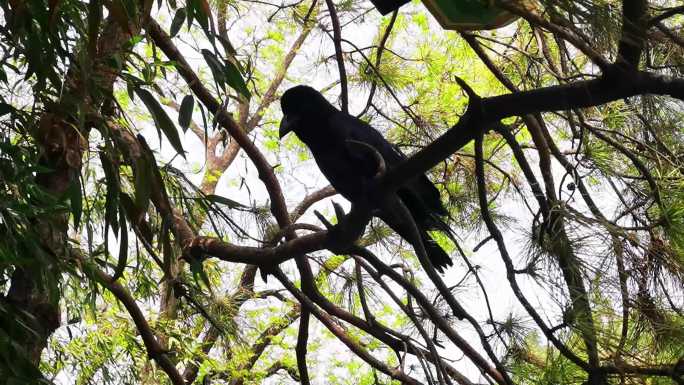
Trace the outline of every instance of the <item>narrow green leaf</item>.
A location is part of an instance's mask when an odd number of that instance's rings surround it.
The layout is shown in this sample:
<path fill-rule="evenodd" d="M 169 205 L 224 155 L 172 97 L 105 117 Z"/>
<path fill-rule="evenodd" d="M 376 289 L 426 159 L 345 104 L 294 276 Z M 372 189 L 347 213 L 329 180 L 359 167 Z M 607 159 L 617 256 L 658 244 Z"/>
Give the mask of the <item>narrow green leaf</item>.
<path fill-rule="evenodd" d="M 226 79 L 224 67 L 221 63 L 212 52 L 207 49 L 202 49 L 202 54 L 209 67 L 215 80 L 219 85 L 222 89 L 226 81 Z"/>
<path fill-rule="evenodd" d="M 172 21 L 170 29 L 170 36 L 172 37 L 176 36 L 182 26 L 183 22 L 186 20 L 187 16 L 187 12 L 185 8 L 179 8 L 175 14 L 175 15 Z"/>
<path fill-rule="evenodd" d="M 121 234 L 119 238 L 120 242 L 119 252 L 119 256 L 115 270 L 112 276 L 113 280 L 116 280 L 122 276 L 124 271 L 127 264 L 128 256 L 128 229 L 125 217 L 124 210 L 123 206 L 120 206 L 121 213 L 120 217 L 121 223 Z"/>
<path fill-rule="evenodd" d="M 207 200 L 213 203 L 216 203 L 223 204 L 231 208 L 244 208 L 248 207 L 238 202 L 222 196 L 213 194 L 211 194 L 206 196 Z"/>
<path fill-rule="evenodd" d="M 0 116 L 3 116 L 12 112 L 14 109 L 11 105 L 4 103 L 0 103 Z"/>
<path fill-rule="evenodd" d="M 182 146 L 179 134 L 174 123 L 166 113 L 159 102 L 156 99 L 149 91 L 141 88 L 136 88 L 136 93 L 143 101 L 149 110 L 158 129 L 162 131 L 173 147 L 184 159 L 185 157 L 185 152 Z"/>
<path fill-rule="evenodd" d="M 195 8 L 195 15 L 197 20 L 201 27 L 205 32 L 209 32 L 209 24 L 210 8 L 208 2 L 205 0 L 193 0 L 193 4 Z"/>
<path fill-rule="evenodd" d="M 121 192 L 120 197 L 120 202 L 122 207 L 125 211 L 120 214 L 122 216 L 126 214 L 130 223 L 134 223 L 143 238 L 151 244 L 153 240 L 153 233 L 148 223 L 144 219 L 144 212 L 139 208 L 138 208 L 133 200 L 127 193 Z"/>
<path fill-rule="evenodd" d="M 185 133 L 190 124 L 194 107 L 194 99 L 192 95 L 186 95 L 183 99 L 181 103 L 178 120 L 179 124 Z"/>
<path fill-rule="evenodd" d="M 204 132 L 204 139 L 205 151 L 207 151 L 208 145 L 208 127 L 206 114 L 203 106 L 202 103 L 198 103 L 199 108 L 201 113 Z"/>
<path fill-rule="evenodd" d="M 78 229 L 82 213 L 82 192 L 80 183 L 79 179 L 74 179 L 71 184 L 68 191 L 70 202 L 71 212 L 73 216 L 74 222 L 74 228 Z"/>
<path fill-rule="evenodd" d="M 151 184 L 152 172 L 151 167 L 148 162 L 145 156 L 138 158 L 135 165 L 135 182 L 134 180 L 135 188 L 135 206 L 143 212 L 147 210 L 148 205 L 151 194 L 151 190 L 152 182 Z"/>
<path fill-rule="evenodd" d="M 127 93 L 129 97 L 131 102 L 134 103 L 135 101 L 135 85 L 132 81 L 128 80 L 127 81 L 126 85 L 127 89 Z"/>
<path fill-rule="evenodd" d="M 190 262 L 190 269 L 196 282 L 200 283 L 200 282 L 204 283 L 209 290 L 211 290 L 211 285 L 208 276 L 203 268 L 202 260 L 196 258 L 192 258 Z"/>
<path fill-rule="evenodd" d="M 227 82 L 230 86 L 245 97 L 245 98 L 250 99 L 251 95 L 241 74 L 239 70 L 234 64 L 230 62 L 226 62 L 225 69 L 226 67 Z"/>
<path fill-rule="evenodd" d="M 119 195 L 120 187 L 119 174 L 111 160 L 103 150 L 100 154 L 100 160 L 104 171 L 107 191 L 106 190 L 105 205 L 105 227 L 110 226 L 118 237 L 119 225 L 117 218 L 117 211 L 119 204 Z"/>

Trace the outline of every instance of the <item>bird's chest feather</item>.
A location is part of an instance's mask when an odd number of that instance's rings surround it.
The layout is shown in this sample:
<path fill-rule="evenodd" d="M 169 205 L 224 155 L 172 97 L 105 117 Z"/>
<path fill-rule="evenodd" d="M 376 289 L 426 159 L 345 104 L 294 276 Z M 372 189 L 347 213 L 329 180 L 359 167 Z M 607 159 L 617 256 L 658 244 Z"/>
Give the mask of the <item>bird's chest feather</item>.
<path fill-rule="evenodd" d="M 342 195 L 349 200 L 354 202 L 358 202 L 367 198 L 367 191 L 370 180 L 367 175 L 366 169 L 368 165 L 361 159 L 350 152 L 344 140 L 330 140 L 333 138 L 329 137 L 309 141 L 305 140 L 305 142 L 310 149 L 319 168 L 324 175 L 335 189 Z"/>

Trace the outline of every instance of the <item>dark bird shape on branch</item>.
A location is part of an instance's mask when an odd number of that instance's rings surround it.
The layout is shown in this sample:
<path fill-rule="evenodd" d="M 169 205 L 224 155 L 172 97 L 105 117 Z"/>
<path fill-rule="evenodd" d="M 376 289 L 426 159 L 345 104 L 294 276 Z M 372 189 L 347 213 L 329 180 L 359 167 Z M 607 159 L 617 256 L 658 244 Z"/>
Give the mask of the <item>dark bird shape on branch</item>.
<path fill-rule="evenodd" d="M 287 90 L 281 98 L 281 108 L 284 116 L 281 122 L 279 134 L 281 138 L 293 131 L 308 147 L 321 171 L 336 190 L 354 205 L 373 209 L 373 214 L 380 218 L 403 238 L 411 242 L 415 237 L 410 236 L 413 227 L 396 215 L 395 207 L 382 202 L 373 202 L 377 185 L 378 168 L 384 165 L 389 170 L 407 158 L 374 128 L 357 118 L 339 110 L 327 101 L 323 95 L 311 87 L 300 85 Z M 436 269 L 442 273 L 445 267 L 453 265 L 451 259 L 430 235 L 428 231 L 439 230 L 453 240 L 453 234 L 444 219 L 448 214 L 441 201 L 439 191 L 424 174 L 406 181 L 397 191 L 398 200 L 395 204 L 403 205 L 407 208 L 415 223 L 427 255 Z M 382 158 L 383 162 L 378 159 L 378 153 Z"/>

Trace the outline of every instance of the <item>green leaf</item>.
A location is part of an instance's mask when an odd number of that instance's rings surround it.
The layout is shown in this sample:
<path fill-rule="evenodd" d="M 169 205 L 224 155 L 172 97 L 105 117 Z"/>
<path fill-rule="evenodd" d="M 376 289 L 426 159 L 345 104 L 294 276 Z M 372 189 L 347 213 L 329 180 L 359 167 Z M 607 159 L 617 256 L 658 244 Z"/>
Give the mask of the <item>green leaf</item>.
<path fill-rule="evenodd" d="M 136 161 L 135 168 L 135 206 L 143 212 L 147 210 L 148 205 L 151 194 L 151 187 L 152 185 L 151 180 L 153 176 L 151 167 L 148 163 L 146 157 L 142 156 Z"/>
<path fill-rule="evenodd" d="M 227 74 L 227 81 L 230 86 L 245 97 L 245 98 L 250 99 L 251 95 L 241 74 L 238 68 L 231 62 L 227 62 L 225 67 Z"/>
<path fill-rule="evenodd" d="M 159 102 L 156 99 L 149 91 L 141 88 L 136 88 L 136 93 L 143 101 L 149 110 L 158 129 L 162 131 L 178 154 L 185 158 L 185 152 L 182 146 L 179 134 L 174 123 L 166 113 Z"/>
<path fill-rule="evenodd" d="M 135 84 L 129 80 L 128 79 L 126 85 L 127 89 L 127 93 L 130 100 L 130 101 L 134 103 L 135 101 Z"/>
<path fill-rule="evenodd" d="M 114 164 L 103 150 L 100 154 L 100 160 L 104 171 L 107 191 L 106 190 L 105 207 L 105 227 L 111 226 L 115 234 L 118 235 L 119 226 L 117 218 L 117 209 L 119 205 L 118 201 L 120 188 L 119 174 Z"/>
<path fill-rule="evenodd" d="M 207 49 L 202 49 L 202 54 L 209 67 L 211 71 L 215 81 L 219 84 L 220 88 L 223 88 L 226 82 L 226 78 L 223 65 L 221 63 L 212 52 Z"/>
<path fill-rule="evenodd" d="M 128 256 L 128 230 L 125 217 L 124 210 L 123 206 L 121 206 L 121 213 L 120 217 L 121 221 L 121 234 L 119 238 L 120 242 L 119 252 L 119 256 L 115 270 L 112 276 L 112 280 L 116 280 L 122 276 L 124 271 L 127 264 Z"/>
<path fill-rule="evenodd" d="M 201 27 L 205 32 L 209 33 L 209 18 L 211 10 L 207 1 L 205 0 L 194 0 L 193 3 L 195 10 L 195 15 Z"/>
<path fill-rule="evenodd" d="M 79 179 L 74 179 L 71 184 L 68 191 L 70 202 L 71 212 L 73 216 L 74 222 L 74 227 L 78 229 L 82 213 L 82 192 L 80 183 Z"/>
<path fill-rule="evenodd" d="M 202 260 L 196 258 L 192 258 L 190 262 L 190 269 L 196 282 L 203 282 L 207 288 L 211 290 L 210 282 L 208 276 L 203 268 Z"/>
<path fill-rule="evenodd" d="M 187 12 L 185 8 L 182 8 L 178 9 L 172 21 L 170 29 L 170 36 L 172 37 L 176 36 L 176 35 L 180 30 L 184 21 L 186 20 L 187 16 Z"/>
<path fill-rule="evenodd" d="M 12 112 L 14 109 L 11 105 L 4 103 L 0 103 L 0 116 L 3 116 Z"/>
<path fill-rule="evenodd" d="M 206 196 L 207 200 L 213 203 L 216 203 L 223 204 L 231 208 L 244 208 L 248 207 L 238 202 L 225 197 L 213 194 L 211 194 Z"/>
<path fill-rule="evenodd" d="M 144 219 L 144 212 L 136 206 L 132 199 L 127 193 L 121 192 L 120 199 L 121 206 L 125 211 L 120 213 L 121 218 L 125 214 L 128 218 L 130 222 L 135 224 L 143 238 L 150 243 L 152 243 L 153 237 L 152 231 L 148 223 Z"/>
<path fill-rule="evenodd" d="M 178 122 L 185 133 L 190 124 L 194 107 L 194 99 L 192 95 L 186 95 L 183 99 L 181 104 L 179 113 Z"/>

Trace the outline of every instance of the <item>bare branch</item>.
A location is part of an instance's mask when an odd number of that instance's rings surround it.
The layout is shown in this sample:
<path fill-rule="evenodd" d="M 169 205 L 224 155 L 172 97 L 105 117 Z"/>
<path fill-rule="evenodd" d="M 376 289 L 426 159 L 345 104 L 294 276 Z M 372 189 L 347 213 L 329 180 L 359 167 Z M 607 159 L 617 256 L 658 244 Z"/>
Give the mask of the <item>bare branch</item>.
<path fill-rule="evenodd" d="M 113 280 L 111 276 L 100 270 L 83 258 L 79 258 L 83 271 L 94 279 L 99 282 L 117 298 L 124 306 L 132 318 L 141 337 L 150 358 L 156 361 L 169 378 L 174 385 L 185 385 L 184 379 L 178 371 L 158 340 L 130 292 L 119 283 Z"/>
<path fill-rule="evenodd" d="M 397 380 L 409 385 L 420 385 L 421 383 L 416 379 L 407 375 L 397 368 L 390 368 L 383 362 L 379 360 L 369 353 L 355 342 L 330 316 L 322 311 L 302 292 L 290 281 L 279 268 L 273 273 L 276 277 L 297 299 L 301 303 L 303 307 L 310 311 L 324 326 L 353 352 L 370 365 L 376 369 Z"/>
<path fill-rule="evenodd" d="M 341 107 L 342 111 L 348 113 L 348 93 L 347 78 L 341 44 L 341 31 L 340 24 L 334 4 L 332 0 L 326 0 L 326 4 L 330 15 L 333 28 L 333 39 L 336 55 L 336 59 L 338 66 L 341 90 Z"/>
<path fill-rule="evenodd" d="M 290 214 L 291 221 L 296 222 L 306 211 L 310 207 L 315 203 L 321 200 L 334 195 L 338 192 L 331 186 L 327 186 L 310 194 L 303 198 L 302 200 Z"/>
<path fill-rule="evenodd" d="M 300 381 L 303 385 L 309 385 L 310 383 L 306 360 L 308 340 L 310 311 L 307 309 L 303 309 L 300 316 L 300 320 L 298 336 L 296 348 L 297 365 L 299 373 Z"/>

